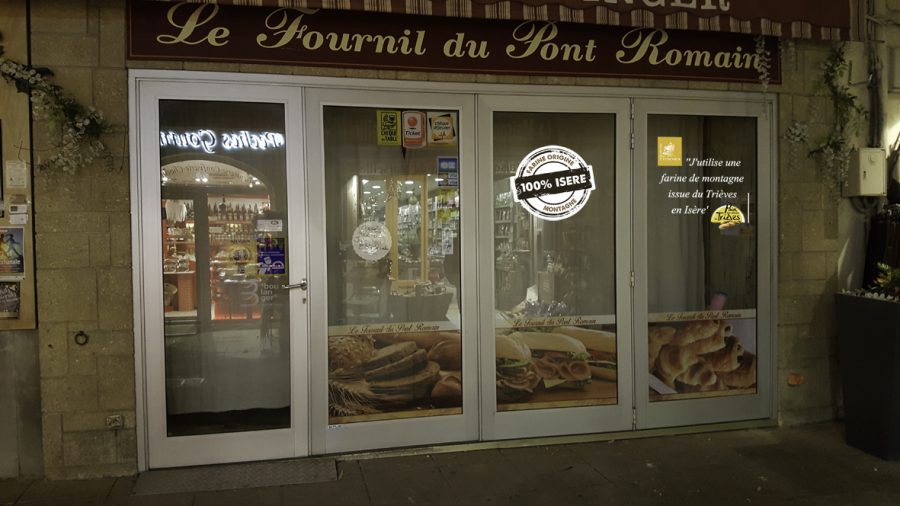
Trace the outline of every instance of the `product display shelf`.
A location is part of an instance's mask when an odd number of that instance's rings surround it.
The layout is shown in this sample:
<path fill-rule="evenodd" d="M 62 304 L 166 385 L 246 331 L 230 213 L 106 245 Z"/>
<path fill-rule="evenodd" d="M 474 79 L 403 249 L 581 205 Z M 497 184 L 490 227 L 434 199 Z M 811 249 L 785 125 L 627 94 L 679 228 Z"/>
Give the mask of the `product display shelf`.
<path fill-rule="evenodd" d="M 443 259 L 446 255 L 453 254 L 453 238 L 457 236 L 459 231 L 459 211 L 456 205 L 457 192 L 452 193 L 438 193 L 428 198 L 428 217 L 427 244 L 429 257 L 433 259 Z M 448 192 L 448 190 L 438 190 L 442 192 Z"/>
<path fill-rule="evenodd" d="M 165 251 L 163 267 L 164 295 L 164 305 L 167 312 L 186 312 L 195 311 L 197 305 L 195 289 L 196 283 L 196 268 L 194 226 L 193 219 L 180 222 L 183 226 L 171 222 L 164 230 L 164 245 Z"/>

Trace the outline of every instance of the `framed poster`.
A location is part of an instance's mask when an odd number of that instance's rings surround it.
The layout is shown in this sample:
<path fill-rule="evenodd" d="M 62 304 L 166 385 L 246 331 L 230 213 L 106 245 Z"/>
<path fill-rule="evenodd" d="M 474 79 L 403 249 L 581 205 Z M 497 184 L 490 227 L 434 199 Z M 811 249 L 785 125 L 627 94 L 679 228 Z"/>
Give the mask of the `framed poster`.
<path fill-rule="evenodd" d="M 14 319 L 19 317 L 21 299 L 20 282 L 0 282 L 0 319 Z"/>
<path fill-rule="evenodd" d="M 0 229 L 0 280 L 12 280 L 24 279 L 25 275 L 24 254 L 24 229 L 21 227 L 6 227 Z"/>

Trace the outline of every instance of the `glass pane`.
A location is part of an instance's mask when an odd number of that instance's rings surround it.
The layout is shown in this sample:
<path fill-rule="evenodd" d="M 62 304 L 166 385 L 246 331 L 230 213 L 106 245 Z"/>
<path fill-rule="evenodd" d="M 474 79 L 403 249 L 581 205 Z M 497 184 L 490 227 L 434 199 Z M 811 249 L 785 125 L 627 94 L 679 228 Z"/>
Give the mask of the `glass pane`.
<path fill-rule="evenodd" d="M 501 411 L 610 404 L 617 403 L 617 385 L 615 269 L 615 115 L 609 114 L 536 113 L 503 112 L 494 114 L 494 218 L 497 409 Z"/>
<path fill-rule="evenodd" d="M 329 377 L 330 424 L 462 413 L 462 349 L 460 329 L 460 282 L 458 117 L 455 111 L 421 111 L 329 106 L 324 108 L 324 134 L 328 265 Z"/>
<path fill-rule="evenodd" d="M 650 400 L 654 401 L 756 393 L 757 295 L 757 236 L 755 224 L 757 200 L 756 118 L 741 117 L 651 115 L 648 120 L 648 267 Z"/>
<path fill-rule="evenodd" d="M 290 344 L 287 293 L 278 287 L 287 280 L 286 163 L 283 104 L 164 100 L 160 102 L 160 138 L 162 215 L 167 431 L 169 436 L 204 434 L 290 427 Z"/>

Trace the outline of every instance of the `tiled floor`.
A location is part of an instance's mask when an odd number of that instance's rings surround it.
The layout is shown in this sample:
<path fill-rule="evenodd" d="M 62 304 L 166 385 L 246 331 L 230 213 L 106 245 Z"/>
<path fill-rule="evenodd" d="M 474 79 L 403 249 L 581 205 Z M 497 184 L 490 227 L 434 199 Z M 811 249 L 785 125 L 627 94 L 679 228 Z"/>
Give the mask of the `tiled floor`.
<path fill-rule="evenodd" d="M 846 446 L 838 423 L 795 428 L 754 430 L 582 444 L 479 451 L 340 462 L 341 478 L 335 482 L 163 496 L 131 496 L 132 478 L 73 481 L 0 481 L 0 505 L 164 505 L 168 506 L 373 505 L 604 505 L 732 505 L 765 504 L 792 506 L 813 505 L 900 505 L 900 462 L 886 462 Z"/>

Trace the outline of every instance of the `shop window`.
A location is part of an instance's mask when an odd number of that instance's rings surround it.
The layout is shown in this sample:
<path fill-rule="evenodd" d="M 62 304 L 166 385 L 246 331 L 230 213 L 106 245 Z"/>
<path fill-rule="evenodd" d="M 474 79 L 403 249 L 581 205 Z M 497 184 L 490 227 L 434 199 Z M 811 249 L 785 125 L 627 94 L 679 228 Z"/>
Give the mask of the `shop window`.
<path fill-rule="evenodd" d="M 648 230 L 648 281 L 650 400 L 656 401 L 719 396 L 755 394 L 757 381 L 757 251 L 757 135 L 756 118 L 701 116 L 649 115 L 648 120 L 648 191 L 647 196 Z"/>
<path fill-rule="evenodd" d="M 462 413 L 462 363 L 461 320 L 458 116 L 456 111 L 383 110 L 374 108 L 326 106 L 324 110 L 324 131 L 329 344 L 329 402 L 330 424 Z"/>
<path fill-rule="evenodd" d="M 615 115 L 607 114 L 539 113 L 499 112 L 494 114 L 493 151 L 494 196 L 493 219 L 497 411 L 616 404 L 617 396 L 615 265 Z"/>

